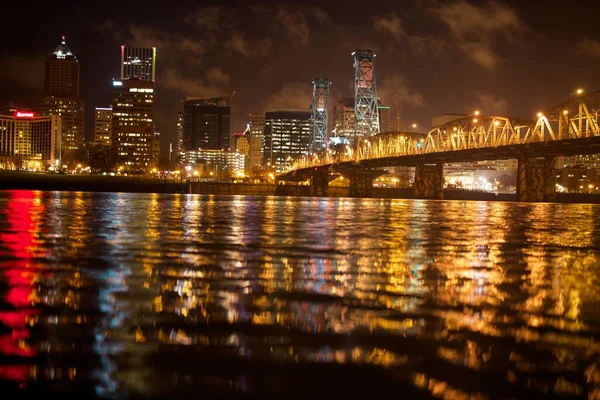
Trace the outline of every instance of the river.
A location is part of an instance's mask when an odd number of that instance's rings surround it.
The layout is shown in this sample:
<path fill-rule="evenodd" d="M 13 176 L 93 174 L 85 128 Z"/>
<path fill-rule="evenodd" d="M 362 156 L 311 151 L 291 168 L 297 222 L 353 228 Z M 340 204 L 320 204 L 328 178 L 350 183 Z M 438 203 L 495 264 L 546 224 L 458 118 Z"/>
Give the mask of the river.
<path fill-rule="evenodd" d="M 58 397 L 103 398 L 199 398 L 233 396 L 292 398 L 321 397 L 382 397 L 466 399 L 559 397 L 600 399 L 600 206 L 580 204 L 533 204 L 497 202 L 400 200 L 20 191 L 0 191 L 0 389 L 11 398 L 48 394 Z"/>

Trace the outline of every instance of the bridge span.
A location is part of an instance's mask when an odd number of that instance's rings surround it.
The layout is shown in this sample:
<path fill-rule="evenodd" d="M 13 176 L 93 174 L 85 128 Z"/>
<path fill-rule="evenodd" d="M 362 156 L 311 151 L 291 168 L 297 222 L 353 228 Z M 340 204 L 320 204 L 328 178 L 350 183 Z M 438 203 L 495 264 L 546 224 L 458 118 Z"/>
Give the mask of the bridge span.
<path fill-rule="evenodd" d="M 353 146 L 347 146 L 340 149 L 327 149 L 319 153 L 306 155 L 296 159 L 290 168 L 278 176 L 279 181 L 310 180 L 314 195 L 326 195 L 329 182 L 333 173 L 341 174 L 349 179 L 351 196 L 368 198 L 373 179 L 385 173 L 385 167 L 406 166 L 415 167 L 414 193 L 416 198 L 442 199 L 443 179 L 443 164 L 448 163 L 511 159 L 518 159 L 517 200 L 522 201 L 554 201 L 556 186 L 555 157 L 600 153 L 600 132 L 598 119 L 600 110 L 600 91 L 588 95 L 578 93 L 576 98 L 537 114 L 537 119 L 527 120 L 497 116 L 485 116 L 475 113 L 434 128 L 428 134 L 421 137 L 408 133 L 380 134 L 363 139 Z"/>

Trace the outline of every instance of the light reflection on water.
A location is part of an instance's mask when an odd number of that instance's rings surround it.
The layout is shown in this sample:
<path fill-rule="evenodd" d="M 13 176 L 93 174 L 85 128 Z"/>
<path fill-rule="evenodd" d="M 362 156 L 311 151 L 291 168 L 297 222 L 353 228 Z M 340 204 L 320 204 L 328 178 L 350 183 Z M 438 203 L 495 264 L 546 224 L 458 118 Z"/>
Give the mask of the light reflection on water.
<path fill-rule="evenodd" d="M 533 398 L 541 395 L 600 398 L 599 335 L 600 207 L 591 205 L 535 204 L 359 199 L 280 198 L 14 191 L 0 193 L 0 387 L 23 395 L 51 390 L 59 394 L 119 398 L 143 396 L 155 398 L 244 394 L 293 396 L 328 393 L 348 396 L 399 391 L 409 398 Z"/>

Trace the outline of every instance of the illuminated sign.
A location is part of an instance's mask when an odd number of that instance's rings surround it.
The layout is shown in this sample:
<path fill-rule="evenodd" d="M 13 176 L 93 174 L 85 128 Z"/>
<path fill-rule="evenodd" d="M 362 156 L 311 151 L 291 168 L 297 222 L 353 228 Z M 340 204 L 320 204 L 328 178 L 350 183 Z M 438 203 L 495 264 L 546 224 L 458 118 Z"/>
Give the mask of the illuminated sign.
<path fill-rule="evenodd" d="M 113 81 L 113 86 L 122 86 L 122 82 L 120 81 Z"/>
<path fill-rule="evenodd" d="M 15 113 L 15 117 L 20 118 L 33 118 L 35 117 L 35 113 L 33 112 L 26 112 L 18 111 Z"/>

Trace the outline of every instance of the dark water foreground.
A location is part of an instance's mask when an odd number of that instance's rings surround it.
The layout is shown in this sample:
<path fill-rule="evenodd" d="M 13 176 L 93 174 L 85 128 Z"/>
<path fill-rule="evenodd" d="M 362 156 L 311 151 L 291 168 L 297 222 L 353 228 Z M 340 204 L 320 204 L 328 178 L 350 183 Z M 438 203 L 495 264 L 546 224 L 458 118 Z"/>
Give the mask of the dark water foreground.
<path fill-rule="evenodd" d="M 471 399 L 520 398 L 600 398 L 600 206 L 589 205 L 443 201 L 121 194 L 12 191 L 0 193 L 0 398 L 8 398 L 200 398 L 243 396 L 258 398 L 354 398 L 358 397 Z"/>

